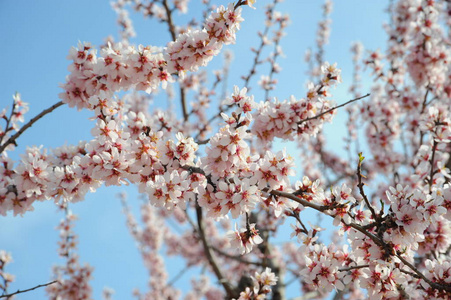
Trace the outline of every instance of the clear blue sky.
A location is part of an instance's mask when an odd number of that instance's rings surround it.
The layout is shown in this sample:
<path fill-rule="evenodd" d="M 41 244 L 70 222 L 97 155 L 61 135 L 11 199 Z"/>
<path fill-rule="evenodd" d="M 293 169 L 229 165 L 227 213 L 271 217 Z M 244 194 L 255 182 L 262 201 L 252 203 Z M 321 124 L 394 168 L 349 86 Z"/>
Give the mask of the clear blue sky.
<path fill-rule="evenodd" d="M 117 38 L 116 16 L 108 1 L 75 0 L 21 1 L 2 0 L 0 4 L 0 29 L 2 40 L 0 51 L 0 109 L 10 105 L 14 92 L 20 92 L 24 101 L 30 103 L 30 112 L 26 115 L 27 120 L 58 101 L 59 83 L 64 82 L 69 63 L 66 59 L 69 49 L 80 41 L 88 41 L 95 45 L 102 44 L 105 37 L 111 34 Z M 79 217 L 75 230 L 80 236 L 79 251 L 82 262 L 89 262 L 94 268 L 94 298 L 99 300 L 104 285 L 116 289 L 115 299 L 130 299 L 133 288 L 147 289 L 147 271 L 142 267 L 138 251 L 125 226 L 125 218 L 122 214 L 120 204 L 114 196 L 125 188 L 101 188 L 94 194 L 90 194 L 84 202 L 75 204 L 70 207 Z M 50 281 L 51 266 L 62 262 L 56 255 L 58 232 L 54 230 L 62 216 L 50 202 L 35 204 L 35 211 L 27 213 L 24 217 L 0 217 L 0 248 L 12 253 L 14 262 L 6 269 L 17 278 L 10 291 L 24 289 Z M 388 19 L 384 13 L 385 1 L 364 0 L 347 0 L 334 3 L 331 41 L 326 47 L 325 58 L 330 62 L 338 62 L 339 67 L 343 68 L 343 87 L 333 92 L 339 104 L 349 100 L 347 88 L 352 75 L 351 57 L 349 53 L 350 42 L 360 40 L 369 49 L 383 48 L 386 38 L 382 28 L 382 21 Z M 305 49 L 314 45 L 315 35 L 323 1 L 287 0 L 278 7 L 284 13 L 291 13 L 291 24 L 282 43 L 286 58 L 279 60 L 283 72 L 276 77 L 279 81 L 278 89 L 272 95 L 283 99 L 293 94 L 299 98 L 305 95 L 304 87 L 306 66 L 303 61 Z M 18 140 L 19 148 L 9 155 L 17 160 L 27 145 L 43 145 L 47 147 L 56 147 L 65 143 L 72 144 L 91 139 L 90 130 L 93 125 L 88 119 L 91 113 L 63 107 L 38 122 Z M 252 56 L 248 48 L 257 45 L 258 39 L 255 33 L 263 24 L 263 7 L 268 1 L 259 0 L 256 5 L 257 10 L 243 8 L 245 21 L 237 38 L 237 46 L 228 47 L 234 51 L 235 60 L 231 69 L 232 76 L 228 83 L 241 85 L 240 76 L 249 72 Z M 138 17 L 133 20 L 138 37 L 131 42 L 149 45 L 164 46 L 170 38 L 163 25 Z M 18 299 L 45 299 L 44 288 L 19 295 Z M 343 127 L 344 118 L 337 117 L 334 124 L 325 129 L 333 133 Z M 136 190 L 132 187 L 126 189 L 131 202 L 138 203 Z M 329 134 L 332 147 L 341 141 L 339 135 Z M 177 273 L 176 261 L 172 261 L 170 279 Z M 199 11 L 198 0 L 192 0 L 191 11 Z M 219 57 L 212 62 L 217 66 L 222 63 Z M 179 283 L 183 286 L 189 279 L 185 277 Z"/>

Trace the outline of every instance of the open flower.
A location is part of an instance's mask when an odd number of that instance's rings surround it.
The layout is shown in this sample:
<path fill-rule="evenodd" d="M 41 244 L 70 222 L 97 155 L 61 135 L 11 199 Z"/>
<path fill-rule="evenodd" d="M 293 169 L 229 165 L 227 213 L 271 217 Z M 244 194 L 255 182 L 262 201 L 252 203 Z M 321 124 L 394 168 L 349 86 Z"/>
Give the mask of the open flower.
<path fill-rule="evenodd" d="M 263 242 L 263 239 L 258 235 L 258 231 L 255 227 L 256 224 L 249 224 L 249 230 L 245 228 L 240 228 L 239 231 L 235 223 L 235 230 L 227 233 L 228 238 L 231 243 L 231 248 L 234 248 L 239 251 L 243 254 L 251 252 L 254 245 L 257 245 Z"/>

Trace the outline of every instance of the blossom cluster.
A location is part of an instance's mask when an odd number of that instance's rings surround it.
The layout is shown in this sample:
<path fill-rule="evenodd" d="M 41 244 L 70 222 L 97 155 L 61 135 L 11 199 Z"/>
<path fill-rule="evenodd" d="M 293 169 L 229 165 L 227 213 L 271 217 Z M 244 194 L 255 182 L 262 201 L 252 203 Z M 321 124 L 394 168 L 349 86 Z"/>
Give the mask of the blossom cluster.
<path fill-rule="evenodd" d="M 331 32 L 331 26 L 332 20 L 330 17 L 333 7 L 333 1 L 326 0 L 322 6 L 322 19 L 318 23 L 318 27 L 316 33 L 316 51 L 312 51 L 309 47 L 305 53 L 304 59 L 309 65 L 309 70 L 308 72 L 311 77 L 316 79 L 321 77 L 321 67 L 324 62 L 324 47 L 329 43 L 329 39 Z"/>
<path fill-rule="evenodd" d="M 0 118 L 5 121 L 4 127 L 0 125 L 0 146 L 6 145 L 8 147 L 7 150 L 12 150 L 14 146 L 13 144 L 7 145 L 6 142 L 11 136 L 13 132 L 17 132 L 19 129 L 19 123 L 24 123 L 24 117 L 25 113 L 29 110 L 28 103 L 22 101 L 21 94 L 17 93 L 13 95 L 13 101 L 12 105 L 11 110 L 8 115 L 7 109 L 5 107 L 0 113 Z"/>
<path fill-rule="evenodd" d="M 0 277 L 2 281 L 0 283 L 0 291 L 2 291 L 1 295 L 2 294 L 7 294 L 9 284 L 14 281 L 15 277 L 11 274 L 6 272 L 5 269 L 8 264 L 12 262 L 12 258 L 11 254 L 3 250 L 0 250 Z"/>
<path fill-rule="evenodd" d="M 134 47 L 121 43 L 111 44 L 101 50 L 98 57 L 97 52 L 89 43 L 80 43 L 77 48 L 72 48 L 69 53 L 68 58 L 74 62 L 69 67 L 70 74 L 67 78 L 66 83 L 61 86 L 66 91 L 60 94 L 60 98 L 71 107 L 92 109 L 94 103 L 111 98 L 114 92 L 132 89 L 143 90 L 149 93 L 156 89 L 161 83 L 163 87 L 169 82 L 173 81 L 172 75 L 177 74 L 182 77 L 185 71 L 194 71 L 208 63 L 213 56 L 217 55 L 224 44 L 234 43 L 235 35 L 241 21 L 241 8 L 235 9 L 231 3 L 227 8 L 221 6 L 207 18 L 204 29 L 191 31 L 179 35 L 175 41 L 169 43 L 165 49 L 149 46 L 142 46 Z"/>
<path fill-rule="evenodd" d="M 418 249 L 418 242 L 424 242 L 426 237 L 432 238 L 433 234 L 428 232 L 441 223 L 447 224 L 450 220 L 447 205 L 443 196 L 449 194 L 449 185 L 443 188 L 438 190 L 432 194 L 426 194 L 420 189 L 416 189 L 412 191 L 407 187 L 402 188 L 399 184 L 396 188 L 391 188 L 389 193 L 387 190 L 387 197 L 391 204 L 392 212 L 389 216 L 394 218 L 394 224 L 387 231 L 385 240 L 391 241 L 395 247 L 405 251 Z M 443 251 L 448 246 L 441 244 L 446 241 L 442 241 L 442 243 L 435 244 L 434 250 Z M 428 229 L 432 224 L 432 228 Z"/>
<path fill-rule="evenodd" d="M 266 18 L 266 28 L 269 28 L 278 25 L 277 29 L 274 30 L 272 37 L 264 34 L 269 30 L 265 30 L 265 33 L 258 33 L 261 37 L 262 41 L 262 45 L 268 45 L 273 44 L 273 50 L 268 56 L 266 60 L 270 65 L 270 71 L 268 75 L 261 75 L 258 83 L 263 90 L 265 90 L 265 99 L 268 100 L 269 98 L 269 91 L 275 89 L 278 80 L 273 78 L 273 76 L 281 71 L 281 67 L 277 62 L 277 58 L 284 55 L 281 44 L 282 37 L 286 35 L 285 30 L 288 25 L 290 20 L 288 14 L 282 14 L 281 12 L 274 10 L 275 2 L 273 6 L 268 5 L 267 9 Z"/>
<path fill-rule="evenodd" d="M 167 12 L 165 6 L 157 0 L 146 1 L 136 0 L 130 1 L 132 0 L 117 0 L 118 4 L 133 4 L 134 10 L 143 14 L 143 16 L 153 18 L 159 21 L 166 22 L 168 18 Z M 172 4 L 173 4 L 171 10 L 182 14 L 186 14 L 188 10 L 188 0 L 174 0 Z"/>
<path fill-rule="evenodd" d="M 399 265 L 399 261 L 384 261 L 381 255 L 379 247 L 366 238 L 359 232 L 351 231 L 349 238 L 352 241 L 351 246 L 359 245 L 351 251 L 346 245 L 341 249 L 336 249 L 334 245 L 328 247 L 320 243 L 308 243 L 302 247 L 302 253 L 306 253 L 306 257 L 298 262 L 301 268 L 302 282 L 303 286 L 306 291 L 315 291 L 322 295 L 326 295 L 335 289 L 345 291 L 347 288 L 357 295 L 363 296 L 359 292 L 362 287 L 368 292 L 368 299 L 381 299 L 400 296 L 399 287 L 407 288 L 407 276 L 398 269 Z M 362 242 L 356 243 L 357 239 L 363 239 Z"/>
<path fill-rule="evenodd" d="M 117 22 L 120 27 L 120 33 L 122 42 L 128 42 L 130 38 L 136 36 L 136 32 L 134 30 L 132 22 L 129 16 L 129 14 L 125 7 L 127 1 L 122 0 L 118 0 L 115 2 L 111 2 L 111 6 L 115 11 L 117 15 Z"/>
<path fill-rule="evenodd" d="M 187 71 L 196 71 L 201 66 L 205 66 L 212 58 L 218 54 L 224 44 L 234 43 L 236 31 L 240 28 L 239 24 L 243 21 L 241 14 L 241 7 L 235 10 L 233 4 L 229 4 L 227 8 L 221 6 L 216 12 L 212 13 L 206 21 L 204 29 L 182 34 L 178 37 L 176 41 L 168 43 L 166 51 L 167 68 L 169 73 L 177 73 L 180 75 Z"/>
<path fill-rule="evenodd" d="M 262 144 L 267 144 L 277 137 L 282 139 L 291 140 L 295 138 L 306 139 L 318 133 L 324 122 L 330 122 L 333 111 L 316 117 L 322 113 L 328 111 L 332 106 L 330 101 L 325 98 L 329 96 L 329 88 L 335 85 L 341 81 L 340 69 L 336 68 L 336 64 L 332 65 L 325 63 L 321 68 L 323 77 L 322 77 L 320 85 L 309 84 L 308 88 L 307 97 L 298 100 L 293 96 L 290 100 L 268 102 L 263 102 L 258 106 L 258 110 L 254 116 L 255 120 L 252 127 L 251 132 L 257 136 L 262 142 Z"/>
<path fill-rule="evenodd" d="M 277 283 L 278 277 L 272 272 L 270 268 L 266 268 L 263 272 L 255 272 L 255 276 L 252 277 L 253 287 L 246 287 L 246 289 L 240 293 L 239 300 L 249 300 L 266 299 L 267 294 L 271 293 L 271 286 L 276 285 Z"/>
<path fill-rule="evenodd" d="M 168 274 L 165 268 L 164 260 L 159 251 L 162 246 L 163 238 L 166 233 L 162 228 L 164 228 L 162 218 L 155 213 L 154 207 L 147 205 L 143 205 L 141 209 L 142 215 L 142 227 L 137 223 L 127 206 L 125 206 L 125 211 L 127 219 L 127 225 L 133 237 L 138 244 L 138 248 L 142 257 L 144 265 L 149 272 L 150 277 L 148 283 L 149 291 L 143 294 L 136 289 L 133 294 L 139 299 L 167 299 L 173 297 L 178 298 L 179 291 L 167 284 L 168 278 Z"/>
<path fill-rule="evenodd" d="M 442 38 L 443 33 L 438 23 L 439 14 L 437 8 L 438 4 L 433 1 L 426 1 L 418 7 L 416 14 L 419 15 L 415 21 L 414 29 L 414 39 L 409 50 L 409 54 L 406 59 L 408 71 L 417 86 L 429 85 L 429 87 L 439 93 L 443 92 L 446 81 L 451 80 L 445 76 L 448 70 L 448 63 L 451 53 L 443 43 Z"/>
<path fill-rule="evenodd" d="M 305 286 L 315 285 L 314 290 L 327 294 L 334 289 L 343 290 L 349 288 L 357 289 L 364 288 L 372 298 L 396 297 L 400 295 L 399 287 L 418 297 L 442 297 L 447 293 L 431 287 L 433 283 L 446 285 L 444 271 L 435 270 L 428 273 L 436 276 L 428 275 L 429 282 L 423 281 L 422 286 L 408 285 L 417 279 L 406 276 L 407 261 L 413 261 L 414 253 L 445 253 L 449 248 L 451 241 L 445 236 L 451 227 L 449 216 L 450 189 L 449 185 L 437 186 L 432 194 L 426 193 L 422 189 L 398 186 L 387 191 L 386 201 L 390 210 L 374 215 L 363 202 L 359 205 L 352 192 L 346 185 L 333 189 L 329 195 L 324 193 L 317 182 L 312 182 L 306 178 L 296 184 L 298 197 L 307 201 L 303 206 L 311 206 L 310 202 L 322 205 L 318 209 L 323 210 L 335 218 L 334 225 L 342 224 L 342 228 L 347 232 L 350 249 L 344 247 L 343 252 L 327 247 L 319 243 L 317 233 L 322 229 L 306 230 L 301 227 L 293 226 L 293 235 L 303 242 L 299 253 L 308 253 L 307 257 L 297 262 L 301 268 L 302 281 Z M 435 262 L 426 261 L 424 266 L 431 270 L 436 267 Z M 365 228 L 370 229 L 365 232 L 352 230 Z"/>
<path fill-rule="evenodd" d="M 210 145 L 206 149 L 206 156 L 200 160 L 206 174 L 211 177 L 211 181 L 205 186 L 199 190 L 199 205 L 207 209 L 208 214 L 217 218 L 222 217 L 229 213 L 235 218 L 244 213 L 252 211 L 261 200 L 261 191 L 267 188 L 276 189 L 290 186 L 288 176 L 294 175 L 293 160 L 284 150 L 274 154 L 268 150 L 261 159 L 256 155 L 250 155 L 250 148 L 244 139 L 248 136 L 246 125 L 238 126 L 244 122 L 237 123 L 235 119 L 232 125 L 225 125 L 215 136 L 210 139 Z M 285 207 L 281 206 L 276 208 L 276 213 L 280 214 Z"/>
<path fill-rule="evenodd" d="M 87 299 L 92 299 L 92 289 L 89 282 L 92 278 L 93 268 L 87 264 L 83 266 L 80 265 L 78 256 L 76 252 L 77 246 L 77 236 L 73 230 L 73 223 L 76 219 L 76 216 L 74 215 L 66 208 L 66 216 L 61 222 L 58 228 L 60 232 L 60 237 L 58 253 L 60 257 L 65 258 L 66 262 L 65 266 L 55 266 L 53 269 L 54 278 L 57 282 L 57 283 L 46 286 L 46 291 L 48 295 L 49 299 L 55 300 L 59 299 L 78 300 Z"/>

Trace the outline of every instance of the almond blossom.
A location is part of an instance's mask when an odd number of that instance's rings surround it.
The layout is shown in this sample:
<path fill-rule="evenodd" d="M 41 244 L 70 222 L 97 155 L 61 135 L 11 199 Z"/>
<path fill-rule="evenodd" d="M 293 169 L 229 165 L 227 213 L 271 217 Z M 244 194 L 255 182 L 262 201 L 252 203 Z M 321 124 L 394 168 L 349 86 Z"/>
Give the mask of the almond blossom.
<path fill-rule="evenodd" d="M 326 61 L 331 27 L 332 1 L 325 1 L 315 41 L 306 58 L 309 79 L 301 95 L 280 97 L 282 62 L 278 60 L 287 52 L 282 42 L 291 18 L 276 8 L 281 0 L 274 0 L 264 8 L 264 30 L 257 33 L 260 45 L 251 49 L 250 72 L 230 87 L 232 55 L 226 52 L 222 68 L 215 61 L 225 46 L 238 42 L 247 6 L 255 9 L 256 0 L 243 0 L 219 6 L 204 0 L 201 23 L 195 18 L 183 25 L 177 14 L 187 14 L 190 3 L 183 0 L 119 0 L 111 4 L 118 15 L 120 42 L 110 37 L 99 48 L 83 41 L 68 51 L 69 73 L 58 97 L 62 100 L 23 125 L 28 106 L 18 93 L 13 96 L 12 107 L 0 112 L 0 215 L 27 215 L 35 209 L 36 202 L 51 200 L 64 211 L 65 217 L 58 227 L 60 237 L 58 253 L 66 262 L 53 269 L 53 281 L 45 288 L 50 299 L 92 299 L 93 268 L 79 263 L 77 251 L 78 238 L 73 228 L 75 217 L 68 208 L 103 186 L 136 186 L 141 196 L 140 219 L 133 217 L 132 201 L 120 194 L 127 226 L 149 275 L 146 291 L 135 290 L 132 295 L 138 299 L 180 299 L 183 292 L 185 299 L 283 299 L 291 282 L 296 282 L 307 298 L 345 297 L 349 299 L 449 299 L 451 293 L 450 254 L 451 211 L 450 152 L 451 131 L 450 108 L 451 83 L 449 20 L 451 3 L 427 0 L 392 0 L 386 9 L 390 20 L 385 26 L 388 41 L 385 50 L 370 49 L 363 55 L 363 45 L 355 42 L 352 47 L 354 70 L 350 84 L 347 64 Z M 21 134 L 46 114 L 65 104 L 72 108 L 86 109 L 90 115 L 91 128 L 88 140 L 51 149 L 43 146 L 28 146 L 20 156 L 12 153 Z M 133 44 L 134 29 L 129 8 L 166 26 L 172 39 L 162 46 Z M 332 120 L 346 125 L 345 152 L 328 143 L 330 135 L 324 131 Z M 5 296 L 13 277 L 3 269 L 11 260 L 7 252 L 0 250 L 0 288 Z M 195 273 L 189 291 L 181 290 L 177 282 L 185 271 Z M 181 258 L 180 275 L 170 273 L 165 262 L 173 257 Z M 339 103 L 336 88 L 344 85 L 355 98 Z M 334 119 L 344 105 L 347 111 L 347 120 Z M 212 61 L 217 70 L 206 69 Z M 242 49 L 235 48 L 235 56 L 241 55 Z"/>

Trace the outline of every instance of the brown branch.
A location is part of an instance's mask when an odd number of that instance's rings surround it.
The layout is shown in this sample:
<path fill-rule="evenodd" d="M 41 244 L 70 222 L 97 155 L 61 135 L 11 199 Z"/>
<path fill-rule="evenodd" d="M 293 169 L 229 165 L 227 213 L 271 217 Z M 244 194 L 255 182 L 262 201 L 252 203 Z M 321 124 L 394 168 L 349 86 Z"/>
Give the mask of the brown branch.
<path fill-rule="evenodd" d="M 234 7 L 234 11 L 235 10 L 239 7 L 243 5 L 246 5 L 247 4 L 247 0 L 239 0 Z"/>
<path fill-rule="evenodd" d="M 302 220 L 301 220 L 298 212 L 295 212 L 293 211 L 290 216 L 294 217 L 302 227 L 302 230 L 303 228 L 305 234 L 308 234 L 308 231 L 306 227 L 303 223 Z"/>
<path fill-rule="evenodd" d="M 196 209 L 198 228 L 198 232 L 202 242 L 205 254 L 209 263 L 219 282 L 224 288 L 226 292 L 228 299 L 231 299 L 236 296 L 237 293 L 231 284 L 224 276 L 217 263 L 214 255 L 211 251 L 211 247 L 208 242 L 205 235 L 203 218 L 202 213 L 202 208 L 196 203 Z"/>
<path fill-rule="evenodd" d="M 412 272 L 402 269 L 400 269 L 400 273 L 401 272 L 408 275 L 412 276 L 414 278 L 421 279 L 421 277 L 420 277 L 416 274 Z"/>
<path fill-rule="evenodd" d="M 175 41 L 176 39 L 176 31 L 175 26 L 172 19 L 172 11 L 169 7 L 167 0 L 162 0 L 162 4 L 165 10 L 167 18 L 166 22 L 168 25 L 172 40 Z M 181 86 L 180 87 L 180 98 L 183 116 L 184 121 L 188 121 L 188 114 L 186 102 L 186 94 L 185 90 L 186 89 Z"/>
<path fill-rule="evenodd" d="M 185 122 L 187 121 L 189 116 L 186 103 L 186 94 L 185 89 L 184 87 L 180 87 L 180 98 L 182 110 L 183 115 L 183 119 Z"/>
<path fill-rule="evenodd" d="M 346 268 L 339 269 L 338 271 L 345 272 L 343 271 L 348 271 L 356 269 L 365 268 L 370 266 L 368 265 L 357 265 L 359 266 L 354 266 Z"/>
<path fill-rule="evenodd" d="M 199 167 L 191 166 L 187 165 L 186 165 L 179 166 L 185 170 L 189 171 L 190 173 L 194 173 L 201 174 L 205 176 L 207 176 L 203 169 Z"/>
<path fill-rule="evenodd" d="M 364 159 L 361 152 L 359 154 L 359 160 L 357 168 L 358 183 L 357 186 L 359 189 L 360 194 L 363 198 L 365 203 L 370 211 L 374 219 L 374 221 L 379 222 L 379 219 L 374 209 L 370 203 L 366 194 L 363 187 L 364 185 L 363 181 L 362 180 L 363 176 L 361 173 L 361 168 L 362 162 Z"/>
<path fill-rule="evenodd" d="M 236 255 L 232 255 L 214 246 L 210 246 L 213 250 L 222 256 L 226 257 L 227 258 L 232 259 L 244 264 L 250 265 L 261 266 L 259 267 L 263 266 L 262 263 L 258 262 L 250 261 L 245 259 L 240 256 Z"/>
<path fill-rule="evenodd" d="M 433 181 L 434 173 L 434 165 L 435 155 L 438 143 L 434 138 L 432 149 L 432 153 L 430 162 L 431 168 L 430 172 L 429 185 L 429 191 L 431 194 L 432 190 Z"/>
<path fill-rule="evenodd" d="M 429 284 L 432 288 L 440 290 L 444 290 L 448 292 L 451 292 L 451 285 L 444 285 L 437 283 L 431 281 L 430 279 L 426 278 L 424 274 L 422 273 L 414 266 L 399 254 L 397 253 L 396 252 L 396 257 L 397 257 L 401 260 L 403 264 L 409 267 L 418 277 L 422 279 Z"/>
<path fill-rule="evenodd" d="M 427 99 L 429 94 L 430 88 L 430 84 L 428 83 L 426 87 L 426 92 L 424 96 L 422 106 L 421 112 L 422 114 L 427 106 Z"/>
<path fill-rule="evenodd" d="M 284 197 L 292 200 L 306 207 L 310 207 L 329 216 L 333 218 L 334 216 L 327 213 L 325 211 L 332 209 L 327 206 L 322 206 L 308 201 L 304 199 L 300 198 L 295 195 L 291 193 L 275 190 L 270 190 L 267 188 L 261 190 L 275 196 Z M 347 224 L 343 222 L 345 226 L 351 227 L 360 232 L 368 237 L 376 244 L 382 248 L 385 243 L 376 236 L 369 232 L 362 226 L 354 223 Z M 205 172 L 201 168 L 190 166 L 182 166 L 183 169 L 187 170 L 192 173 L 197 173 L 205 175 Z"/>
<path fill-rule="evenodd" d="M 291 193 L 275 190 L 268 191 L 268 189 L 264 189 L 263 191 L 267 192 L 273 195 L 287 198 L 299 203 L 303 205 L 303 206 L 310 207 L 318 211 L 323 212 L 329 209 L 328 208 L 328 207 L 313 203 L 306 200 L 298 197 Z"/>
<path fill-rule="evenodd" d="M 16 292 L 4 295 L 0 295 L 0 298 L 8 298 L 13 296 L 17 294 L 23 293 L 34 290 L 38 288 L 47 286 L 57 282 L 59 281 L 55 280 L 53 281 L 45 284 L 41 284 L 31 288 L 24 290 L 17 290 Z"/>
<path fill-rule="evenodd" d="M 168 25 L 172 40 L 175 41 L 176 39 L 176 33 L 174 24 L 172 20 L 172 12 L 168 5 L 167 0 L 163 0 L 162 3 L 163 6 L 166 12 L 167 19 L 166 22 Z"/>
<path fill-rule="evenodd" d="M 6 121 L 4 136 L 3 134 L 0 138 L 0 146 L 1 144 L 9 131 L 13 129 L 14 128 L 10 128 L 10 124 L 11 120 L 13 117 L 15 113 L 16 106 L 17 104 L 15 100 L 13 100 L 13 104 L 11 110 L 11 112 L 9 118 L 5 117 Z"/>
<path fill-rule="evenodd" d="M 273 195 L 284 197 L 295 201 L 303 205 L 303 206 L 310 207 L 329 216 L 333 218 L 334 216 L 327 213 L 325 213 L 325 211 L 331 209 L 327 206 L 323 206 L 313 203 L 309 202 L 306 200 L 298 197 L 290 193 L 276 190 L 271 190 L 269 193 Z M 376 236 L 372 234 L 366 230 L 361 226 L 355 223 L 353 223 L 347 224 L 343 222 L 345 225 L 351 227 L 369 237 L 373 242 L 382 247 L 384 243 Z"/>
<path fill-rule="evenodd" d="M 26 130 L 34 124 L 34 123 L 47 114 L 51 112 L 64 104 L 61 100 L 59 102 L 44 110 L 36 116 L 23 126 L 22 126 L 18 132 L 9 138 L 6 142 L 1 145 L 0 146 L 0 153 L 2 153 L 6 148 L 8 146 L 11 144 L 15 144 L 16 146 L 16 139 Z"/>
<path fill-rule="evenodd" d="M 320 117 L 334 110 L 347 105 L 354 102 L 370 96 L 369 92 L 365 95 L 357 98 L 355 98 L 344 103 L 331 108 L 315 116 L 304 119 L 298 122 L 298 125 L 300 125 L 305 122 L 308 121 L 319 118 Z"/>

